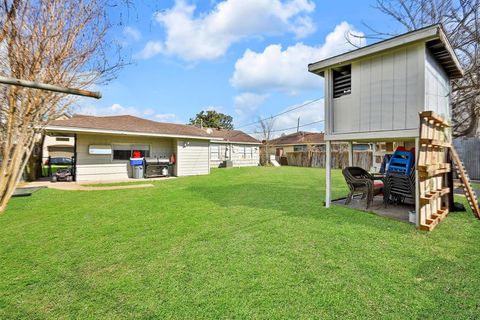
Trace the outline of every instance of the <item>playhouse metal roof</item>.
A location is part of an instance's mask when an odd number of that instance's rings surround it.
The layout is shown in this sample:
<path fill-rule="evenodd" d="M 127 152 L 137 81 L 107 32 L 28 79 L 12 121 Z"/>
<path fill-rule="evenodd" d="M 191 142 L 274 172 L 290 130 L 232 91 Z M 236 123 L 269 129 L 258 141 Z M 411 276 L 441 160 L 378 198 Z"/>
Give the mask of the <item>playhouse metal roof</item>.
<path fill-rule="evenodd" d="M 370 45 L 319 61 L 308 65 L 309 71 L 323 76 L 324 70 L 330 67 L 343 64 L 392 49 L 417 42 L 424 42 L 432 54 L 442 66 L 451 79 L 460 78 L 463 76 L 463 70 L 453 49 L 445 33 L 441 24 L 436 24 L 408 32 Z"/>

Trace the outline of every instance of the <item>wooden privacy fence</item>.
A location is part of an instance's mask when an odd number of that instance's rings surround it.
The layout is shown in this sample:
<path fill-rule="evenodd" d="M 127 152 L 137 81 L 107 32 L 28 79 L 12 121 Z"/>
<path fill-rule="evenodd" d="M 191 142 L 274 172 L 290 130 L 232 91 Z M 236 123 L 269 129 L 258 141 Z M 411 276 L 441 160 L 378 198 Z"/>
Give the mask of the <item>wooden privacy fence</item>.
<path fill-rule="evenodd" d="M 292 152 L 287 153 L 287 157 L 288 165 L 292 166 L 309 167 L 325 168 L 326 152 L 324 151 L 316 151 Z M 353 165 L 363 168 L 366 170 L 370 170 L 372 163 L 372 151 L 364 150 L 366 151 L 353 151 Z M 337 168 L 341 169 L 348 166 L 348 150 L 332 150 L 331 154 L 332 168 Z"/>

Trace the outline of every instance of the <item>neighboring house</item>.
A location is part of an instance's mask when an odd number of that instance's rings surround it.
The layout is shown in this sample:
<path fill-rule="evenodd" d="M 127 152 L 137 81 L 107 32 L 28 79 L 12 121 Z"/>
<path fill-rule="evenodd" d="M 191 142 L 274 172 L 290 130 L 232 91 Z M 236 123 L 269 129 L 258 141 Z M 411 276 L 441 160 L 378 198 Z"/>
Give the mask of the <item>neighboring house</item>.
<path fill-rule="evenodd" d="M 42 148 L 42 162 L 45 163 L 49 157 L 56 158 L 70 158 L 74 156 L 74 138 L 66 136 L 57 136 L 45 135 L 44 138 Z M 71 116 L 65 114 L 61 116 L 56 120 L 68 120 Z"/>
<path fill-rule="evenodd" d="M 44 139 L 42 153 L 42 161 L 45 162 L 50 157 L 55 158 L 59 157 L 64 158 L 69 158 L 73 157 L 74 153 L 74 138 L 72 137 L 54 136 L 46 135 Z"/>
<path fill-rule="evenodd" d="M 119 180 L 132 177 L 132 168 L 128 162 L 134 151 L 143 157 L 159 159 L 166 161 L 176 158 L 171 168 L 171 175 L 180 176 L 210 174 L 210 144 L 216 142 L 222 145 L 225 141 L 218 133 L 211 129 L 200 128 L 190 125 L 167 123 L 162 123 L 127 115 L 121 116 L 107 116 L 103 117 L 76 115 L 69 119 L 55 121 L 46 127 L 47 134 L 74 137 L 74 145 L 76 181 L 86 181 Z"/>
<path fill-rule="evenodd" d="M 324 134 L 322 133 L 300 131 L 290 134 L 284 135 L 278 138 L 269 141 L 269 154 L 278 157 L 286 156 L 285 155 L 290 152 L 301 151 L 306 151 L 310 148 L 320 147 L 325 144 L 324 138 Z"/>
<path fill-rule="evenodd" d="M 230 161 L 231 166 L 235 167 L 254 166 L 258 166 L 260 161 L 260 150 L 259 150 L 261 143 L 257 140 L 241 131 L 237 130 L 214 129 L 210 129 L 213 137 L 220 138 L 223 140 L 219 141 L 212 141 L 210 144 L 210 167 L 223 167 L 227 165 L 226 161 Z"/>

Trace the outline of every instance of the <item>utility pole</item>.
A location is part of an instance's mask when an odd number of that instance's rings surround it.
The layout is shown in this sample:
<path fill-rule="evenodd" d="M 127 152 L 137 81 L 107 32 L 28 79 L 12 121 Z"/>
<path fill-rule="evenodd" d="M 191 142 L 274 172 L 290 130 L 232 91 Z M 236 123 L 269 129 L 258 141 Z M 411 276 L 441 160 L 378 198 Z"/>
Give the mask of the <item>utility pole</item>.
<path fill-rule="evenodd" d="M 300 122 L 300 117 L 298 117 L 297 124 L 297 134 L 299 132 Z"/>
<path fill-rule="evenodd" d="M 25 87 L 44 90 L 62 93 L 90 97 L 98 99 L 102 98 L 100 92 L 93 92 L 85 90 L 70 88 L 62 87 L 54 85 L 25 80 L 4 77 L 0 77 L 0 84 L 6 84 Z"/>

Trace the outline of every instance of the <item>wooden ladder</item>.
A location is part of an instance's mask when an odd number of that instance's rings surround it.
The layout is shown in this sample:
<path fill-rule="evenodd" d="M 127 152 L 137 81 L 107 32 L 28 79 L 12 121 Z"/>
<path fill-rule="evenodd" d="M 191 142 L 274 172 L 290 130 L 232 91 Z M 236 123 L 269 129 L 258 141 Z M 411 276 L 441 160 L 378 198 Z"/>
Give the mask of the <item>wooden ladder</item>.
<path fill-rule="evenodd" d="M 466 171 L 464 165 L 454 147 L 451 145 L 450 149 L 454 163 L 458 176 L 463 184 L 465 195 L 468 201 L 473 213 L 476 217 L 476 218 L 480 219 L 480 210 L 477 196 L 471 185 L 470 180 Z"/>

